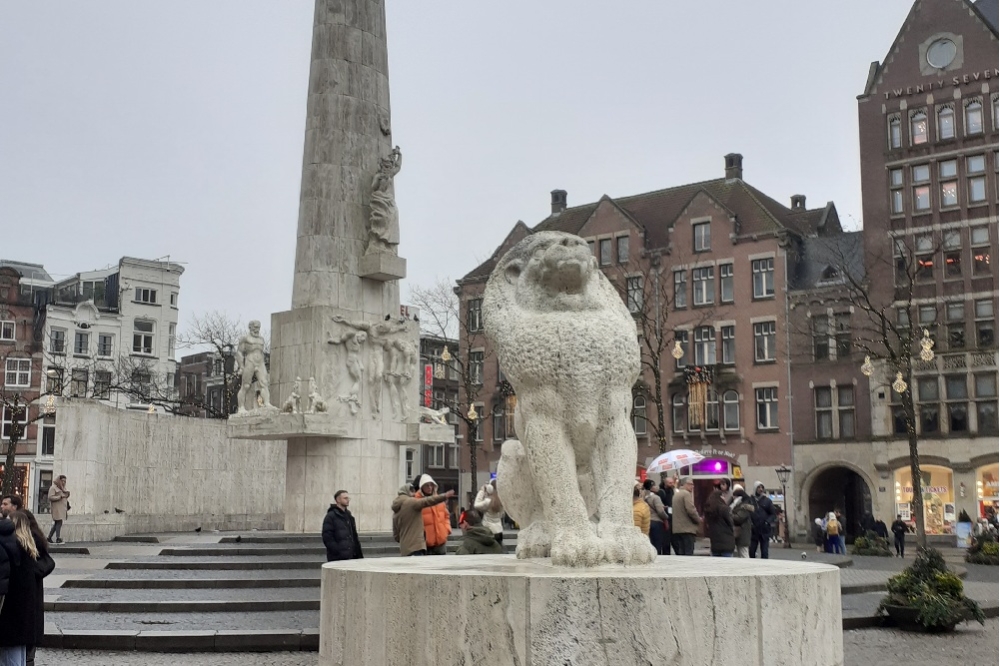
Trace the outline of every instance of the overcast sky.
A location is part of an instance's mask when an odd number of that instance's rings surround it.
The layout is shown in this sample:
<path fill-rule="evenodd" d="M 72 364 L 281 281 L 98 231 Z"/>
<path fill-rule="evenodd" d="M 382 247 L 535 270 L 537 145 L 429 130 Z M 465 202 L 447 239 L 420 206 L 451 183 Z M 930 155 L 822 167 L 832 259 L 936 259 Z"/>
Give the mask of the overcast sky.
<path fill-rule="evenodd" d="M 566 189 L 572 205 L 721 177 L 725 153 L 743 153 L 745 180 L 786 205 L 791 194 L 804 193 L 811 209 L 833 199 L 846 226 L 861 224 L 856 97 L 862 91 L 871 61 L 884 59 L 912 0 L 717 2 L 530 0 L 499 2 L 387 0 L 393 138 L 407 156 L 396 185 L 408 282 L 425 285 L 462 276 L 487 257 L 519 218 L 532 226 L 548 214 L 550 189 Z M 92 0 L 85 2 L 34 0 L 0 3 L 0 257 L 42 263 L 57 278 L 115 263 L 124 255 L 182 262 L 181 329 L 189 315 L 218 309 L 247 321 L 290 307 L 314 0 Z"/>

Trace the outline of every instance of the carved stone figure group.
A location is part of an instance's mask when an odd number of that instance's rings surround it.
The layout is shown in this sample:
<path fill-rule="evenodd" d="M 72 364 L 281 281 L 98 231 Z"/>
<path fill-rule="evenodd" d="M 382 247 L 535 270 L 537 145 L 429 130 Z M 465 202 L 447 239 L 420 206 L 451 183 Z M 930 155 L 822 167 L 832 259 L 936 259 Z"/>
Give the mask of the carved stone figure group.
<path fill-rule="evenodd" d="M 413 344 L 400 335 L 406 331 L 405 323 L 380 322 L 376 323 L 348 321 L 340 316 L 334 316 L 333 321 L 353 329 L 334 336 L 327 341 L 332 345 L 343 345 L 346 351 L 345 364 L 351 383 L 347 392 L 337 398 L 348 405 L 352 414 L 357 414 L 361 407 L 361 397 L 365 382 L 365 367 L 361 356 L 364 346 L 368 347 L 368 374 L 367 387 L 372 419 L 377 419 L 381 413 L 383 383 L 388 389 L 394 419 L 406 421 L 410 414 L 410 408 L 406 397 L 409 384 L 414 375 L 417 362 L 417 351 Z"/>
<path fill-rule="evenodd" d="M 316 381 L 314 377 L 309 377 L 308 392 L 303 401 L 302 394 L 302 381 L 300 377 L 296 377 L 292 392 L 283 404 L 281 411 L 285 413 L 302 414 L 324 413 L 328 411 L 326 403 L 319 393 Z"/>

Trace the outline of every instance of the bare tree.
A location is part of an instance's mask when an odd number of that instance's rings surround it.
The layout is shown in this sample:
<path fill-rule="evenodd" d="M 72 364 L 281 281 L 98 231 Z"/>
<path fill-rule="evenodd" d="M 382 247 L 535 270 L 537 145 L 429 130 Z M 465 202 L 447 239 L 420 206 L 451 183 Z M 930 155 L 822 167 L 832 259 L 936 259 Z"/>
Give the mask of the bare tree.
<path fill-rule="evenodd" d="M 223 378 L 223 404 L 221 409 L 206 400 L 204 395 L 193 396 L 195 400 L 200 401 L 199 408 L 204 409 L 209 418 L 227 418 L 235 409 L 235 397 L 240 388 L 241 378 L 236 374 L 233 361 L 234 351 L 245 334 L 245 327 L 239 318 L 234 319 L 218 311 L 213 311 L 200 315 L 193 316 L 187 328 L 178 338 L 178 348 L 207 349 L 220 361 Z M 261 334 L 269 343 L 269 335 L 263 330 Z"/>

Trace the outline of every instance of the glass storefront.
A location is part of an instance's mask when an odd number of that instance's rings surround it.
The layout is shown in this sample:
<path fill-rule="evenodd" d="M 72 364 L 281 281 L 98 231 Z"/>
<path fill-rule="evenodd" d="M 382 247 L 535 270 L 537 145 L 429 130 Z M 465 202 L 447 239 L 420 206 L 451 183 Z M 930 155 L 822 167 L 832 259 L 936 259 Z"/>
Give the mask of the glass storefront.
<path fill-rule="evenodd" d="M 921 466 L 921 486 L 923 494 L 925 525 L 926 533 L 932 535 L 953 534 L 957 518 L 956 513 L 952 470 L 946 467 L 934 466 Z M 896 513 L 902 515 L 904 521 L 914 525 L 916 521 L 911 510 L 912 493 L 913 491 L 909 467 L 895 471 L 894 482 Z"/>
<path fill-rule="evenodd" d="M 1000 479 L 1000 465 L 993 464 L 978 468 L 976 472 L 976 482 L 978 517 L 986 518 L 989 511 L 996 514 L 1000 508 L 1000 493 L 998 493 L 998 479 Z"/>

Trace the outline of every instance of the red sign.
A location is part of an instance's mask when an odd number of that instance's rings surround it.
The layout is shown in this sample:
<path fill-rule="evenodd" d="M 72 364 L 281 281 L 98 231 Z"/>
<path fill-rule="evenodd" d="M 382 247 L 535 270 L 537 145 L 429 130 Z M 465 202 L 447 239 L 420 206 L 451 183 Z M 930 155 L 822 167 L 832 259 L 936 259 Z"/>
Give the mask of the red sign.
<path fill-rule="evenodd" d="M 425 364 L 424 371 L 424 406 L 429 408 L 432 407 L 433 401 L 433 393 L 432 389 L 433 379 L 433 365 L 429 364 Z"/>

